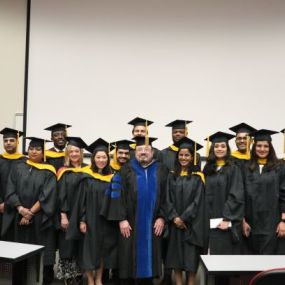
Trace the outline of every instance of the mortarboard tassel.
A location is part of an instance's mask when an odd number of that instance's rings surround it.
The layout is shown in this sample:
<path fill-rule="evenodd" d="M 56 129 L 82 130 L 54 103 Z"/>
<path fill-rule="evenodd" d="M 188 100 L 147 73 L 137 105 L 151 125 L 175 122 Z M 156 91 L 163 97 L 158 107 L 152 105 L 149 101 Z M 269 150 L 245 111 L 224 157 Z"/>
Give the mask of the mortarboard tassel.
<path fill-rule="evenodd" d="M 206 152 L 206 158 L 210 157 L 209 156 L 210 146 L 210 140 L 208 135 L 207 139 Z"/>
<path fill-rule="evenodd" d="M 146 130 L 145 141 L 145 145 L 149 145 L 149 137 L 148 130 L 148 126 L 147 119 L 145 123 Z"/>
<path fill-rule="evenodd" d="M 188 133 L 187 123 L 185 120 L 185 137 L 188 137 L 189 131 Z"/>
<path fill-rule="evenodd" d="M 43 151 L 44 157 L 44 162 L 46 162 L 46 140 L 44 140 L 44 147 Z"/>
<path fill-rule="evenodd" d="M 197 163 L 197 145 L 195 141 L 194 148 L 194 164 L 196 167 Z"/>
<path fill-rule="evenodd" d="M 19 137 L 19 131 L 17 131 L 16 144 L 16 153 L 18 153 L 19 143 L 19 139 L 20 135 Z"/>

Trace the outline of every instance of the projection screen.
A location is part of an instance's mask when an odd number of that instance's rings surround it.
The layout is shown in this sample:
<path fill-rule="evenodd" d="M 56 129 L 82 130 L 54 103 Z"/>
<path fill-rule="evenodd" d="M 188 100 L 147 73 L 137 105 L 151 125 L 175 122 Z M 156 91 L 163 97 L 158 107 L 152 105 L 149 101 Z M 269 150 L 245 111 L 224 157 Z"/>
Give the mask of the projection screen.
<path fill-rule="evenodd" d="M 99 137 L 111 141 L 131 137 L 131 127 L 126 123 L 137 115 L 155 122 L 149 129 L 150 135 L 160 138 L 154 145 L 162 149 L 171 143 L 170 129 L 163 127 L 170 121 L 181 118 L 194 121 L 189 126 L 189 136 L 201 143 L 209 135 L 217 131 L 228 131 L 229 127 L 241 122 L 246 122 L 257 128 L 273 129 L 279 131 L 284 128 L 285 60 L 285 20 L 284 15 L 285 5 L 284 1 L 274 1 L 257 0 L 237 1 L 145 0 L 141 1 L 127 0 L 59 0 L 30 0 L 30 30 L 26 101 L 27 107 L 25 120 L 27 136 L 39 136 L 49 138 L 50 134 L 42 129 L 57 122 L 67 123 L 73 126 L 69 131 L 69 135 L 80 136 L 90 143 Z M 282 155 L 282 134 L 274 135 L 274 141 L 278 154 Z"/>

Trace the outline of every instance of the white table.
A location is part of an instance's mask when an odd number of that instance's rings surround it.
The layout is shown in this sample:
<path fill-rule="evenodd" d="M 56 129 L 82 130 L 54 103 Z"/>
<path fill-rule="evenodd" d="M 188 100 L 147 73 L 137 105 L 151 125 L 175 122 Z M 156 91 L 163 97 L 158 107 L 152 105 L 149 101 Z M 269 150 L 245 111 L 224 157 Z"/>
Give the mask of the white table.
<path fill-rule="evenodd" d="M 42 257 L 44 246 L 20 243 L 0 241 L 0 285 L 10 285 L 19 284 L 19 280 L 21 280 L 21 284 L 27 284 L 31 285 L 42 284 L 43 257 Z"/>
<path fill-rule="evenodd" d="M 254 274 L 262 271 L 277 268 L 285 268 L 285 255 L 202 255 L 200 256 L 202 275 L 200 278 L 201 281 L 200 284 L 206 284 L 208 285 L 215 284 L 215 276 L 219 275 L 238 276 Z"/>

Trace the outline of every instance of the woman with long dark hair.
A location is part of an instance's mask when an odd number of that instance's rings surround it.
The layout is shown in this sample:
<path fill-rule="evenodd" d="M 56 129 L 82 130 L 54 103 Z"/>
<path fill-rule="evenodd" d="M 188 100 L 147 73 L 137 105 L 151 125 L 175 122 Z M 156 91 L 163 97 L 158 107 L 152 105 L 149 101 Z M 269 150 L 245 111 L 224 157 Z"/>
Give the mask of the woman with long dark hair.
<path fill-rule="evenodd" d="M 244 191 L 242 178 L 240 169 L 230 160 L 231 152 L 228 141 L 235 136 L 222 132 L 218 132 L 209 137 L 209 139 L 212 143 L 207 161 L 203 171 L 205 175 L 206 181 L 205 185 L 206 189 L 206 202 L 210 223 L 209 246 L 210 254 L 240 254 L 241 238 L 241 229 L 244 212 Z"/>
<path fill-rule="evenodd" d="M 82 278 L 82 274 L 77 262 L 78 246 L 78 242 L 74 240 L 66 240 L 66 232 L 69 226 L 71 213 L 75 202 L 75 198 L 78 191 L 78 186 L 82 176 L 81 168 L 87 166 L 87 165 L 83 163 L 83 149 L 87 147 L 86 143 L 80 137 L 65 137 L 68 142 L 65 150 L 64 167 L 60 168 L 57 174 L 58 182 L 59 221 L 58 245 L 59 249 L 59 255 L 58 270 L 56 275 L 59 280 L 64 280 L 65 284 L 72 284 L 75 279 L 79 281 Z"/>
<path fill-rule="evenodd" d="M 251 152 L 251 158 L 245 170 L 245 216 L 243 224 L 243 234 L 248 238 L 249 244 L 249 248 L 252 254 L 275 254 L 277 249 L 278 239 L 285 237 L 285 183 L 284 170 L 281 166 L 279 161 L 276 156 L 274 148 L 271 142 L 271 135 L 278 132 L 263 129 L 253 133 L 254 141 Z"/>
<path fill-rule="evenodd" d="M 102 285 L 103 266 L 109 268 L 114 268 L 116 257 L 108 245 L 113 243 L 110 239 L 116 238 L 105 234 L 107 233 L 109 224 L 100 214 L 101 209 L 105 192 L 112 178 L 111 170 L 109 164 L 110 160 L 109 155 L 108 143 L 102 139 L 100 137 L 87 148 L 91 153 L 91 166 L 82 170 L 86 173 L 82 178 L 79 185 L 79 195 L 76 199 L 76 201 L 67 233 L 67 238 L 76 238 L 80 237 L 79 246 L 79 254 L 78 261 L 80 266 L 85 272 L 87 277 L 88 285 Z"/>
<path fill-rule="evenodd" d="M 204 189 L 204 176 L 201 172 L 197 171 L 197 159 L 195 151 L 195 142 L 190 139 L 185 137 L 177 143 L 178 149 L 175 169 L 174 173 L 170 173 L 168 180 L 167 196 L 169 227 L 169 238 L 167 254 L 165 266 L 170 269 L 174 269 L 175 275 L 175 284 L 182 285 L 182 272 L 185 271 L 188 275 L 188 285 L 193 285 L 196 271 L 198 267 L 199 255 L 204 247 L 205 235 L 204 226 L 206 222 L 205 212 Z M 203 147 L 196 143 L 196 150 Z"/>

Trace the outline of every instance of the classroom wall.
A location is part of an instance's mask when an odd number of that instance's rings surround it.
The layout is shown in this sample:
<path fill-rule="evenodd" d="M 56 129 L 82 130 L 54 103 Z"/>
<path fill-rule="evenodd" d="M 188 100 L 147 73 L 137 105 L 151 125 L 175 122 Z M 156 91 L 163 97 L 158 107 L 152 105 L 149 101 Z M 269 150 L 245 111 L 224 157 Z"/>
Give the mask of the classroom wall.
<path fill-rule="evenodd" d="M 21 116 L 15 114 L 23 112 L 24 92 L 25 57 L 26 27 L 26 16 L 27 0 L 0 0 L 0 36 L 1 40 L 0 49 L 0 96 L 1 100 L 0 123 L 0 129 L 7 127 L 21 127 Z M 1 142 L 1 150 L 2 148 L 2 139 Z"/>

